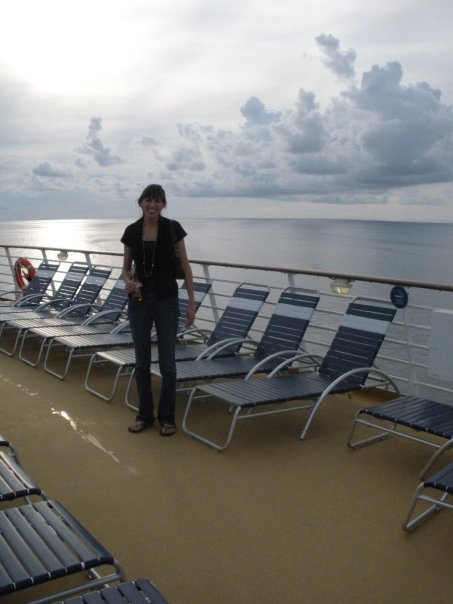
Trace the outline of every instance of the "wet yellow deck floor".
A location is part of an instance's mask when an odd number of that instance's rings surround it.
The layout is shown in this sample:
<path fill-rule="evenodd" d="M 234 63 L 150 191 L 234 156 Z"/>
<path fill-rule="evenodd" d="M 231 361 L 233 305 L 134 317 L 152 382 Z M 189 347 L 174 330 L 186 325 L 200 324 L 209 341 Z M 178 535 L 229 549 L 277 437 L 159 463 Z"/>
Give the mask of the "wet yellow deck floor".
<path fill-rule="evenodd" d="M 363 404 L 358 398 L 332 397 L 319 412 L 305 442 L 298 439 L 304 412 L 284 414 L 241 423 L 231 446 L 221 454 L 179 432 L 172 438 L 161 438 L 156 429 L 132 436 L 126 429 L 134 413 L 123 404 L 123 387 L 110 405 L 84 390 L 83 382 L 87 361 L 77 359 L 64 383 L 44 371 L 2 354 L 0 358 L 1 433 L 16 445 L 23 465 L 49 496 L 65 505 L 122 563 L 129 578 L 150 577 L 172 604 L 227 604 L 425 603 L 451 603 L 453 591 L 452 561 L 453 514 L 444 511 L 409 536 L 401 530 L 401 523 L 421 470 L 432 451 L 427 447 L 396 438 L 352 452 L 345 445 L 355 410 Z M 198 419 L 215 432 L 225 416 L 225 407 L 198 406 Z M 2 598 L 2 603 L 25 602 L 40 593 L 56 591 L 57 581 L 42 587 Z M 184 401 L 178 400 L 178 420 L 180 424 Z"/>

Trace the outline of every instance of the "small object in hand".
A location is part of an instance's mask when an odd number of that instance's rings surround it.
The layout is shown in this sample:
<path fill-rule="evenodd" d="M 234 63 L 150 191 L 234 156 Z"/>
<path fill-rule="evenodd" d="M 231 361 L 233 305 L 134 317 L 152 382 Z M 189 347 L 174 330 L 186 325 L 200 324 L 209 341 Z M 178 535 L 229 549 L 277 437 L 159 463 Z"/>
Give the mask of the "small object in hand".
<path fill-rule="evenodd" d="M 133 281 L 133 285 L 135 286 L 135 290 L 136 291 L 132 292 L 132 296 L 135 300 L 140 301 L 142 301 L 143 298 L 142 293 L 142 287 L 141 283 L 137 282 L 138 281 Z"/>

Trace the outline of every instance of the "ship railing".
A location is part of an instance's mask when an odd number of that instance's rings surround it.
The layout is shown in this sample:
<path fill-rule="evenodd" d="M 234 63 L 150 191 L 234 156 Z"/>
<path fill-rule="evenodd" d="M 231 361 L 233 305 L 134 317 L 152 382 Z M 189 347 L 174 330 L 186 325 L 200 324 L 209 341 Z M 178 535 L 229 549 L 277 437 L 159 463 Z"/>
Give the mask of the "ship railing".
<path fill-rule="evenodd" d="M 198 312 L 196 324 L 200 329 L 211 329 L 218 320 L 236 286 L 240 283 L 265 284 L 270 288 L 270 294 L 250 334 L 255 340 L 259 339 L 281 291 L 288 286 L 311 289 L 320 292 L 321 299 L 303 342 L 303 349 L 310 353 L 323 356 L 350 301 L 359 296 L 371 298 L 380 301 L 390 301 L 391 295 L 400 307 L 377 359 L 377 366 L 390 375 L 403 393 L 430 397 L 443 402 L 453 402 L 453 354 L 449 360 L 452 370 L 450 378 L 448 363 L 440 374 L 431 362 L 433 345 L 431 328 L 433 311 L 440 310 L 453 314 L 453 285 L 368 275 L 309 269 L 215 262 L 207 260 L 190 259 L 195 279 L 204 279 L 212 283 L 211 291 Z M 84 261 L 91 265 L 109 266 L 114 270 L 103 293 L 104 297 L 121 273 L 122 253 L 93 250 L 42 248 L 23 246 L 1 245 L 0 250 L 0 291 L 14 289 L 14 263 L 18 257 L 25 256 L 36 266 L 44 259 L 61 261 L 55 287 L 73 261 Z"/>

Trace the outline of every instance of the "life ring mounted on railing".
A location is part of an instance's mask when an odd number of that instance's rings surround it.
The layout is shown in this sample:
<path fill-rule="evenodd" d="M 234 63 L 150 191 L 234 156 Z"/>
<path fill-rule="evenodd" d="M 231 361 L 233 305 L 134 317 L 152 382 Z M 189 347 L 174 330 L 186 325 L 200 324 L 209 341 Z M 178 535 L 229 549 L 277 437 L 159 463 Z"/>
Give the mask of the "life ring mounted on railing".
<path fill-rule="evenodd" d="M 36 274 L 36 270 L 28 259 L 24 257 L 19 257 L 16 261 L 14 267 L 14 276 L 16 283 L 21 290 L 25 290 L 28 284 L 33 278 Z"/>

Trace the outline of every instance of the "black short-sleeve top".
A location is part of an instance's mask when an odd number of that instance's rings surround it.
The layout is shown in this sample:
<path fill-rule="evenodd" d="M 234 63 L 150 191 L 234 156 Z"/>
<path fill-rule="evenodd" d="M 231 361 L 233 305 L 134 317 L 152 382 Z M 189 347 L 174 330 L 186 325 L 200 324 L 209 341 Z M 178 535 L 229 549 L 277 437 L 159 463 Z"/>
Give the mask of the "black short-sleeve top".
<path fill-rule="evenodd" d="M 144 292 L 152 292 L 156 297 L 161 299 L 177 297 L 178 293 L 178 287 L 176 279 L 176 266 L 174 248 L 175 243 L 183 239 L 187 234 L 178 221 L 159 216 L 158 233 L 154 246 L 148 242 L 143 242 L 142 234 L 143 230 L 143 217 L 127 226 L 120 241 L 131 249 L 133 261 L 135 265 L 136 278 L 142 283 Z"/>

